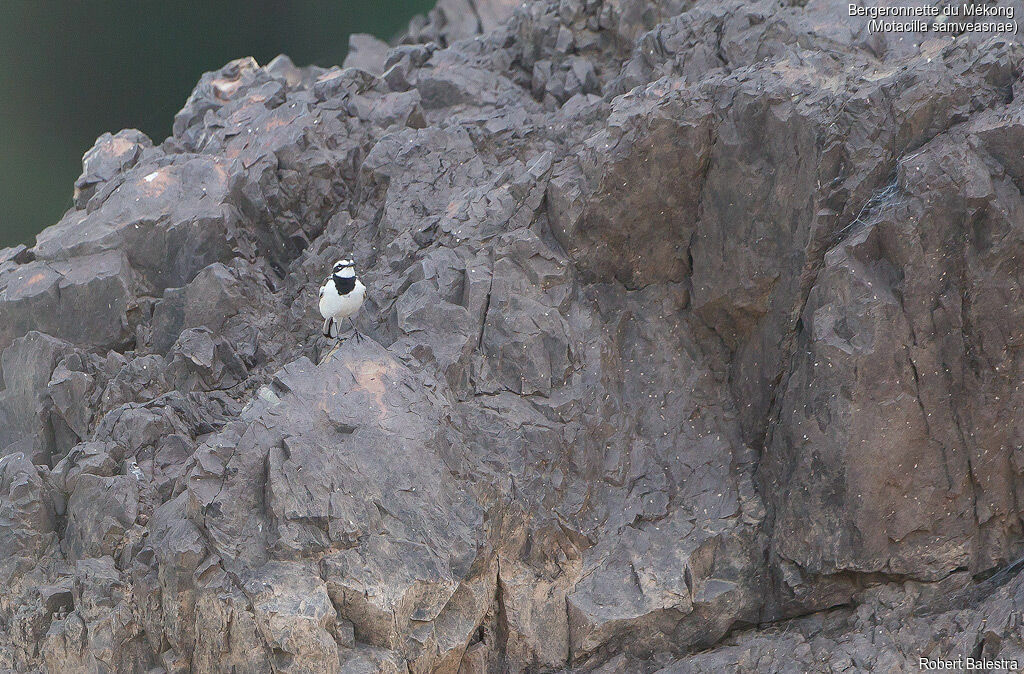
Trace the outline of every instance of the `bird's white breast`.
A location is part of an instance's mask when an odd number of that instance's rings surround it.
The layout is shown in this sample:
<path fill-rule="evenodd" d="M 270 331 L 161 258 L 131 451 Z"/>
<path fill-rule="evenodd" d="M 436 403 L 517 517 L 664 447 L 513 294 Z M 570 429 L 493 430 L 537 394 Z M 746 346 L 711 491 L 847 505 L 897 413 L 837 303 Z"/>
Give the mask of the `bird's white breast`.
<path fill-rule="evenodd" d="M 328 318 L 342 319 L 356 313 L 363 302 L 366 288 L 357 278 L 353 290 L 344 295 L 339 295 L 335 283 L 330 278 L 325 285 L 319 303 L 319 309 L 322 316 Z"/>

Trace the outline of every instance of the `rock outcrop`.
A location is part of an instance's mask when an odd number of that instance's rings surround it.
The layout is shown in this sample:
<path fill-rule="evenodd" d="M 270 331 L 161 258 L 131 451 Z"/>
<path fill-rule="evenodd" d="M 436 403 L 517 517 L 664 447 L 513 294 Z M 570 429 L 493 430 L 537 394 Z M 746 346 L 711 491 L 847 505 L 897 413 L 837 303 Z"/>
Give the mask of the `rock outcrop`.
<path fill-rule="evenodd" d="M 1021 258 L 1024 254 L 1024 47 L 1013 35 L 873 32 L 841 2 L 628 1 L 443 2 L 393 47 L 358 36 L 344 68 L 298 68 L 283 55 L 265 66 L 244 58 L 203 76 L 161 144 L 132 129 L 102 136 L 84 158 L 72 209 L 29 248 L 0 250 L 0 671 L 35 672 L 520 672 L 917 671 L 918 657 L 1024 658 L 1020 616 L 1024 593 L 1024 447 Z M 356 323 L 366 341 L 322 339 L 315 293 L 332 262 L 354 256 L 369 294 Z"/>

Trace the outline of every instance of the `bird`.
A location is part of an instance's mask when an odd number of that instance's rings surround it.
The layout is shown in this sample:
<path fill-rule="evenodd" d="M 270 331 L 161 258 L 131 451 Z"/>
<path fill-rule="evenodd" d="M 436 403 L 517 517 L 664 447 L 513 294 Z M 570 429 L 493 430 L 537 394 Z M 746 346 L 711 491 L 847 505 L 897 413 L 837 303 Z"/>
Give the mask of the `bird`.
<path fill-rule="evenodd" d="M 323 336 L 338 340 L 341 319 L 348 318 L 354 322 L 353 317 L 360 308 L 364 300 L 366 288 L 356 275 L 354 260 L 346 258 L 338 261 L 334 264 L 332 272 L 319 291 L 319 310 L 324 319 Z M 358 340 L 362 337 L 356 329 L 355 334 Z"/>

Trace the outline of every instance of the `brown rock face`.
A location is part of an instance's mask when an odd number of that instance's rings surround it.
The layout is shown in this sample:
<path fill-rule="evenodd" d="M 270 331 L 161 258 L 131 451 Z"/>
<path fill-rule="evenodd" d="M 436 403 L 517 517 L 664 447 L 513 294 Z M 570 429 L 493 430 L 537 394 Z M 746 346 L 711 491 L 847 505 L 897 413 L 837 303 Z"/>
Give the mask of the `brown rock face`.
<path fill-rule="evenodd" d="M 1013 36 L 874 33 L 841 2 L 544 1 L 444 1 L 395 47 L 358 36 L 346 68 L 298 68 L 283 56 L 264 66 L 243 58 L 203 77 L 160 146 L 134 130 L 104 135 L 85 156 L 72 209 L 30 248 L 0 250 L 0 670 L 23 672 L 585 672 L 918 671 L 918 657 L 1024 658 L 1021 630 L 1024 476 L 1024 287 L 1023 48 Z M 335 259 L 352 256 L 369 293 L 355 324 L 366 339 L 329 344 L 321 337 L 315 292 Z"/>

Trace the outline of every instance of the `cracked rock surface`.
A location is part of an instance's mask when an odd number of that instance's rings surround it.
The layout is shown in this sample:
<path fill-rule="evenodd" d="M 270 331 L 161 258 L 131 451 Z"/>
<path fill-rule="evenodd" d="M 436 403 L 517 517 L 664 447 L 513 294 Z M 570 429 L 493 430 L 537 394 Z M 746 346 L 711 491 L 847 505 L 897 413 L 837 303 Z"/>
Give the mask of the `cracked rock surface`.
<path fill-rule="evenodd" d="M 343 68 L 297 67 L 283 55 L 263 66 L 244 58 L 203 76 L 161 144 L 132 129 L 102 136 L 85 155 L 71 210 L 31 246 L 0 251 L 0 672 L 670 672 L 917 671 L 918 656 L 1023 659 L 1024 539 L 1024 309 L 1020 268 L 1024 258 L 1024 47 L 1012 35 L 874 34 L 839 1 L 771 2 L 660 0 L 443 0 L 394 47 L 358 35 Z M 335 259 L 353 256 L 369 293 L 355 324 L 368 339 L 332 345 L 321 337 L 315 292 Z"/>

